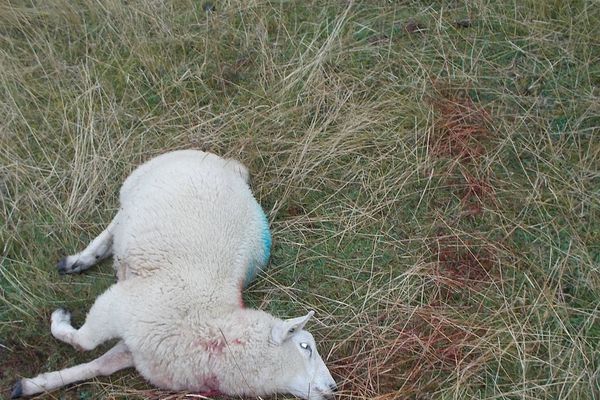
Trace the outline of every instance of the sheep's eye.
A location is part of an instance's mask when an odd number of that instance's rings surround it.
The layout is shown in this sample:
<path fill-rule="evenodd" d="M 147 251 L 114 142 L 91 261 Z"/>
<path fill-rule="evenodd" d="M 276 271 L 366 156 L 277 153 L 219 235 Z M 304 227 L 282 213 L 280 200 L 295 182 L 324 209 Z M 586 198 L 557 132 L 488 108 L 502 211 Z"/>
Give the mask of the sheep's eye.
<path fill-rule="evenodd" d="M 301 341 L 300 346 L 301 348 L 308 351 L 311 356 L 312 354 L 312 350 L 309 344 L 302 342 Z"/>

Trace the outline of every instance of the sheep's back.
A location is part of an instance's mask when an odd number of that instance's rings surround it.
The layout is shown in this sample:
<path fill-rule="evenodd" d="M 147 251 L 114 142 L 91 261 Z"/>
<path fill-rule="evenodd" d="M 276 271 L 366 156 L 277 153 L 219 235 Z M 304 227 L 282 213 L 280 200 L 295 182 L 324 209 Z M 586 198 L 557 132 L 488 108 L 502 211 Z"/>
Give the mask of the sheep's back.
<path fill-rule="evenodd" d="M 254 267 L 266 264 L 270 245 L 270 236 L 266 217 L 248 187 L 245 167 L 235 161 L 225 160 L 212 154 L 189 150 L 168 153 L 152 160 L 136 169 L 124 183 L 120 195 L 121 207 L 116 218 L 113 246 L 115 265 L 120 277 L 151 275 L 159 269 L 193 281 L 199 277 L 212 282 L 237 283 L 252 276 Z"/>

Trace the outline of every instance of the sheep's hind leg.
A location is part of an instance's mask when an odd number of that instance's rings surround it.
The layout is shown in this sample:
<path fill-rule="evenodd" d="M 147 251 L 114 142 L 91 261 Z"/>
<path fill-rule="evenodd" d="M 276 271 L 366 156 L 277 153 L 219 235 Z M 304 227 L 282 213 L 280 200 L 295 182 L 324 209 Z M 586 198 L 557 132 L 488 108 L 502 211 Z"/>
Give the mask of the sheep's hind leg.
<path fill-rule="evenodd" d="M 87 316 L 85 322 L 79 329 L 75 329 L 71 324 L 71 316 L 69 312 L 63 309 L 58 309 L 53 312 L 51 318 L 51 332 L 54 337 L 59 340 L 69 344 L 80 350 L 91 350 L 100 344 L 108 340 L 119 337 L 119 329 L 120 323 L 119 314 L 114 306 L 123 300 L 123 294 L 118 283 L 117 283 L 96 299 Z M 122 304 L 120 310 L 125 306 Z"/>
<path fill-rule="evenodd" d="M 82 251 L 76 254 L 64 257 L 58 261 L 57 266 L 58 272 L 61 274 L 70 274 L 85 271 L 100 261 L 111 256 L 112 252 L 113 235 L 112 232 L 116 223 L 117 217 L 115 217 L 106 229 L 99 235 Z"/>
<path fill-rule="evenodd" d="M 93 378 L 97 376 L 107 376 L 117 371 L 134 366 L 133 358 L 124 342 L 120 341 L 117 345 L 100 357 L 90 362 L 61 370 L 42 374 L 30 379 L 25 378 L 16 382 L 11 393 L 11 398 L 17 398 L 23 396 L 29 396 L 35 394 L 53 390 L 72 383 Z"/>

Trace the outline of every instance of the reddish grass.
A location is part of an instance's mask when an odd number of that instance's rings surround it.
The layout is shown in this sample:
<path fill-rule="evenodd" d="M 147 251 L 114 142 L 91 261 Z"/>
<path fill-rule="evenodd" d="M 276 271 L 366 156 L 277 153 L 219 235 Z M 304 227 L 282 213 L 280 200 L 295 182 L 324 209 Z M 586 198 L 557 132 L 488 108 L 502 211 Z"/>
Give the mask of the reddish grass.
<path fill-rule="evenodd" d="M 469 295 L 485 288 L 496 279 L 496 258 L 494 249 L 486 244 L 476 245 L 473 238 L 463 239 L 454 234 L 438 233 L 429 245 L 430 259 L 428 274 L 434 284 L 425 286 L 425 304 L 414 306 L 403 305 L 400 301 L 380 306 L 379 316 L 361 315 L 360 328 L 339 349 L 339 354 L 346 354 L 332 368 L 335 375 L 347 378 L 342 385 L 343 392 L 352 394 L 358 398 L 386 399 L 417 398 L 425 393 L 431 393 L 452 377 L 470 375 L 477 372 L 481 366 L 482 353 L 477 344 L 488 331 L 477 322 L 477 312 L 469 302 Z M 431 102 L 434 112 L 434 128 L 429 147 L 430 154 L 438 158 L 450 158 L 452 162 L 446 176 L 446 185 L 459 199 L 465 214 L 474 215 L 481 214 L 485 206 L 496 203 L 495 190 L 486 174 L 469 172 L 477 171 L 491 135 L 491 119 L 485 108 L 478 106 L 466 93 L 435 84 L 436 97 Z M 459 308 L 465 308 L 464 318 L 450 317 Z M 447 209 L 443 203 L 440 209 Z"/>
<path fill-rule="evenodd" d="M 435 281 L 440 283 L 446 288 L 452 291 L 467 288 L 475 290 L 488 283 L 491 283 L 494 279 L 494 273 L 496 260 L 493 249 L 487 245 L 476 246 L 469 240 L 462 240 L 455 236 L 439 236 L 430 247 L 433 257 L 433 269 L 431 274 Z"/>
<path fill-rule="evenodd" d="M 450 373 L 474 373 L 477 369 L 477 359 L 480 355 L 475 343 L 487 332 L 484 328 L 469 326 L 464 323 L 444 316 L 444 306 L 435 307 L 430 305 L 414 307 L 408 314 L 406 307 L 397 304 L 391 306 L 379 317 L 374 319 L 351 339 L 350 348 L 342 352 L 349 355 L 339 360 L 332 368 L 332 373 L 347 378 L 342 385 L 342 393 L 352 393 L 359 398 L 404 398 L 435 390 Z"/>
<path fill-rule="evenodd" d="M 490 140 L 493 136 L 491 116 L 485 108 L 475 103 L 465 90 L 454 89 L 451 83 L 445 83 L 433 82 L 434 96 L 428 99 L 434 110 L 434 121 L 433 132 L 429 142 L 429 150 L 432 155 L 438 158 L 449 158 L 453 160 L 448 171 L 448 179 L 455 182 L 449 184 L 461 200 L 461 204 L 464 210 L 461 216 L 480 215 L 487 204 L 496 204 L 495 191 L 488 177 L 489 173 L 473 173 L 469 170 L 478 170 L 481 158 L 487 153 L 486 148 L 490 146 Z M 454 173 L 455 167 L 460 167 L 460 176 Z"/>
<path fill-rule="evenodd" d="M 427 286 L 428 291 L 433 294 L 427 304 L 414 306 L 405 305 L 400 301 L 383 305 L 378 316 L 361 315 L 369 321 L 359 324 L 362 328 L 342 345 L 339 354 L 349 354 L 337 361 L 331 372 L 346 379 L 342 386 L 343 393 L 353 393 L 359 398 L 387 399 L 406 398 L 415 398 L 424 393 L 430 393 L 443 385 L 446 379 L 459 375 L 463 377 L 477 373 L 482 365 L 481 360 L 484 355 L 477 345 L 488 330 L 478 323 L 476 310 L 470 305 L 461 304 L 464 299 L 453 296 L 457 293 L 468 294 L 482 289 L 495 280 L 495 253 L 490 246 L 473 244 L 471 240 L 464 240 L 454 235 L 438 235 L 430 246 L 433 267 L 429 273 L 436 285 Z M 464 319 L 449 315 L 464 307 Z"/>
<path fill-rule="evenodd" d="M 485 154 L 484 140 L 492 136 L 490 115 L 484 108 L 478 105 L 463 91 L 452 90 L 442 84 L 434 84 L 436 94 L 430 101 L 434 111 L 434 125 L 433 134 L 429 144 L 431 154 L 438 157 L 450 157 L 465 161 L 476 160 Z"/>
<path fill-rule="evenodd" d="M 464 169 L 462 175 L 465 182 L 461 197 L 461 203 L 466 215 L 477 215 L 482 213 L 483 207 L 487 204 L 497 205 L 495 191 L 488 178 L 479 178 L 474 176 Z"/>

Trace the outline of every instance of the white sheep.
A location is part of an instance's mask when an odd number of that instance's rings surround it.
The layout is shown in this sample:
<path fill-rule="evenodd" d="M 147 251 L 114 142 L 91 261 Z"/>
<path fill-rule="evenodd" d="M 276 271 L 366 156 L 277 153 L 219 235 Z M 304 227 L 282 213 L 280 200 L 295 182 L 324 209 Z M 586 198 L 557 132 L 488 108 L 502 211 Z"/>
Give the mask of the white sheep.
<path fill-rule="evenodd" d="M 240 291 L 268 261 L 271 241 L 267 219 L 248 187 L 248 171 L 241 163 L 198 151 L 186 150 L 164 154 L 140 166 L 125 180 L 120 193 L 121 207 L 108 227 L 81 252 L 64 258 L 57 264 L 61 273 L 80 272 L 112 254 L 118 282 L 97 298 L 81 328 L 71 327 L 69 313 L 61 309 L 54 311 L 51 318 L 51 331 L 54 337 L 79 349 L 90 350 L 110 339 L 121 339 L 110 351 L 88 363 L 18 381 L 13 388 L 13 398 L 52 390 L 71 383 L 133 367 L 153 385 L 168 390 L 182 390 L 212 394 L 261 396 L 281 392 L 312 400 L 332 398 L 337 385 L 317 351 L 314 339 L 303 327 L 313 314 L 283 321 L 259 310 L 244 308 Z"/>

